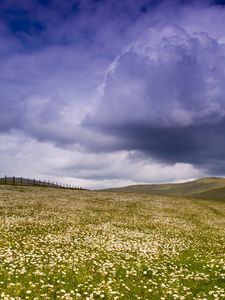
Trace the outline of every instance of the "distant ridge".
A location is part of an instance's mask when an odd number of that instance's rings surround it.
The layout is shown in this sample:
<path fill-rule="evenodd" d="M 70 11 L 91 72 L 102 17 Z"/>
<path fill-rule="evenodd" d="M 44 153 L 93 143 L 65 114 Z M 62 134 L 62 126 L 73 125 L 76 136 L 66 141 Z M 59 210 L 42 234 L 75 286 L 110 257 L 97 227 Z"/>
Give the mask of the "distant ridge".
<path fill-rule="evenodd" d="M 160 184 L 151 184 L 133 185 L 122 187 L 116 188 L 112 188 L 101 190 L 104 191 L 110 191 L 114 192 L 118 191 L 123 192 L 146 193 L 149 194 L 179 196 L 186 196 L 195 198 L 206 199 L 213 199 L 220 198 L 217 200 L 225 200 L 225 178 L 217 177 L 206 177 L 208 178 L 203 178 L 196 180 L 191 181 L 182 183 Z"/>

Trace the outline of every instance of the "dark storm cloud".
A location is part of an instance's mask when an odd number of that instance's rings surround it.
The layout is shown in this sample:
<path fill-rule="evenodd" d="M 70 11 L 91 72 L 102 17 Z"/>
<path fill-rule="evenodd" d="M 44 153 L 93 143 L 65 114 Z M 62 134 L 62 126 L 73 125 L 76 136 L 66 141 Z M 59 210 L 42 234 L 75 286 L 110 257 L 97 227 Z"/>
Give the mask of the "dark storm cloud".
<path fill-rule="evenodd" d="M 129 47 L 116 59 L 107 73 L 103 89 L 103 95 L 97 111 L 87 119 L 85 125 L 95 127 L 105 133 L 117 137 L 123 142 L 118 149 L 136 150 L 141 151 L 161 161 L 168 163 L 184 162 L 207 168 L 212 172 L 223 170 L 225 165 L 225 90 L 224 86 L 225 78 L 225 45 L 210 37 L 207 33 L 201 32 L 189 34 L 182 28 L 174 25 L 164 25 L 146 31 L 139 39 Z"/>
<path fill-rule="evenodd" d="M 87 152 L 114 152 L 118 150 L 135 151 L 169 164 L 180 162 L 189 163 L 206 168 L 212 172 L 221 172 L 224 162 L 225 89 L 225 63 L 224 36 L 225 16 L 222 1 L 168 1 L 144 0 L 110 1 L 76 0 L 72 1 L 50 0 L 0 1 L 0 133 L 18 131 L 37 140 L 55 144 L 63 148 L 71 147 L 75 144 L 85 148 Z"/>
<path fill-rule="evenodd" d="M 177 163 L 189 163 L 201 168 L 209 169 L 214 174 L 223 174 L 225 165 L 224 151 L 225 147 L 225 140 L 224 136 L 225 128 L 225 120 L 222 123 L 213 125 L 194 125 L 182 128 L 177 127 L 172 127 L 164 128 L 148 126 L 147 124 L 139 123 L 127 123 L 117 127 L 107 128 L 108 133 L 121 137 L 126 141 L 126 145 L 121 146 L 120 149 L 133 150 L 137 150 L 166 163 L 174 164 Z"/>
<path fill-rule="evenodd" d="M 224 6 L 225 4 L 225 0 L 215 0 L 210 2 L 212 3 L 210 4 L 216 5 L 220 5 Z"/>

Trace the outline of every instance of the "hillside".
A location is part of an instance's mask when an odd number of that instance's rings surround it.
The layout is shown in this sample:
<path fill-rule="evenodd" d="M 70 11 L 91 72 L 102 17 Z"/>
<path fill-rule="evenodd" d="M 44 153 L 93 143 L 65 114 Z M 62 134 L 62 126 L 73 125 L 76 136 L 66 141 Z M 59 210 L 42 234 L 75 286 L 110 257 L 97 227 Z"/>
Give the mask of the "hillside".
<path fill-rule="evenodd" d="M 208 195 L 213 196 L 215 192 L 219 193 L 218 189 L 221 189 L 225 188 L 225 178 L 213 177 L 209 177 L 207 178 L 203 178 L 189 182 L 173 184 L 154 184 L 134 185 L 117 188 L 106 189 L 103 191 L 114 191 L 129 192 L 144 193 L 160 195 L 182 196 L 186 196 L 193 195 L 194 198 L 198 193 L 200 197 L 204 197 L 204 195 Z M 223 196 L 222 189 L 221 193 L 220 197 L 224 197 Z M 211 189 L 211 193 L 209 195 L 208 193 Z"/>
<path fill-rule="evenodd" d="M 157 196 L 149 194 L 122 193 L 85 191 L 34 186 L 0 185 L 0 279 L 0 299 L 31 299 L 98 300 L 127 300 L 192 299 L 223 300 L 225 292 L 224 282 L 225 212 L 225 202 L 189 199 L 178 197 Z"/>
<path fill-rule="evenodd" d="M 213 200 L 225 200 L 225 187 L 221 187 L 223 188 L 218 188 L 209 190 L 204 192 L 192 194 L 187 197 L 189 197 L 198 199 Z"/>

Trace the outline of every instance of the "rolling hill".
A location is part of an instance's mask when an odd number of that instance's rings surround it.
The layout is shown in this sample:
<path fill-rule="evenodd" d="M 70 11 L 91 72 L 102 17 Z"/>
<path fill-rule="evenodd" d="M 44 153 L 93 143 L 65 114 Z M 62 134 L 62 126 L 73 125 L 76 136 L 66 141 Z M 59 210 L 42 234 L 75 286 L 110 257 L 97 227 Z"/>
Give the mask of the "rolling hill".
<path fill-rule="evenodd" d="M 186 196 L 195 198 L 206 199 L 215 199 L 219 198 L 219 200 L 224 199 L 225 201 L 225 178 L 213 177 L 209 177 L 207 178 L 203 178 L 196 180 L 188 182 L 172 184 L 152 184 L 134 185 L 117 188 L 113 188 L 102 190 L 105 191 L 110 191 L 115 192 L 113 191 L 127 192 L 144 193 L 151 194 L 173 196 Z"/>
<path fill-rule="evenodd" d="M 208 190 L 208 191 L 192 194 L 187 197 L 189 197 L 198 199 L 211 200 L 225 200 L 225 187 L 221 187 L 223 188 L 217 188 Z"/>
<path fill-rule="evenodd" d="M 224 299 L 224 293 L 225 201 L 187 199 L 183 197 L 156 196 L 151 194 L 102 192 L 33 186 L 6 185 L 2 184 L 0 188 L 0 291 L 0 299 L 44 299 L 53 300 L 57 299 L 78 300 L 86 299 L 121 300 L 197 299 L 218 300 Z"/>

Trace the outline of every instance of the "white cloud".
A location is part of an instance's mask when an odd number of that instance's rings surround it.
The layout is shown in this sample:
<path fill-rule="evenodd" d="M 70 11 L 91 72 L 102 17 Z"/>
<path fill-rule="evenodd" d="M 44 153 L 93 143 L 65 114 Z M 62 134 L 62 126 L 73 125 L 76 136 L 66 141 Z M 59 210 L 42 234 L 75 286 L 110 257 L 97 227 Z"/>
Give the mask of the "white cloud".
<path fill-rule="evenodd" d="M 124 151 L 120 151 L 113 153 L 89 153 L 76 148 L 72 149 L 64 149 L 58 148 L 48 143 L 40 142 L 22 135 L 14 134 L 0 136 L 0 156 L 5 158 L 1 164 L 1 175 L 30 177 L 31 178 L 51 180 L 59 182 L 69 183 L 87 188 L 99 188 L 117 186 L 139 183 L 171 182 L 184 180 L 192 178 L 196 178 L 200 175 L 199 171 L 189 164 L 178 164 L 170 165 L 160 164 L 147 158 L 143 159 L 137 153 Z"/>

